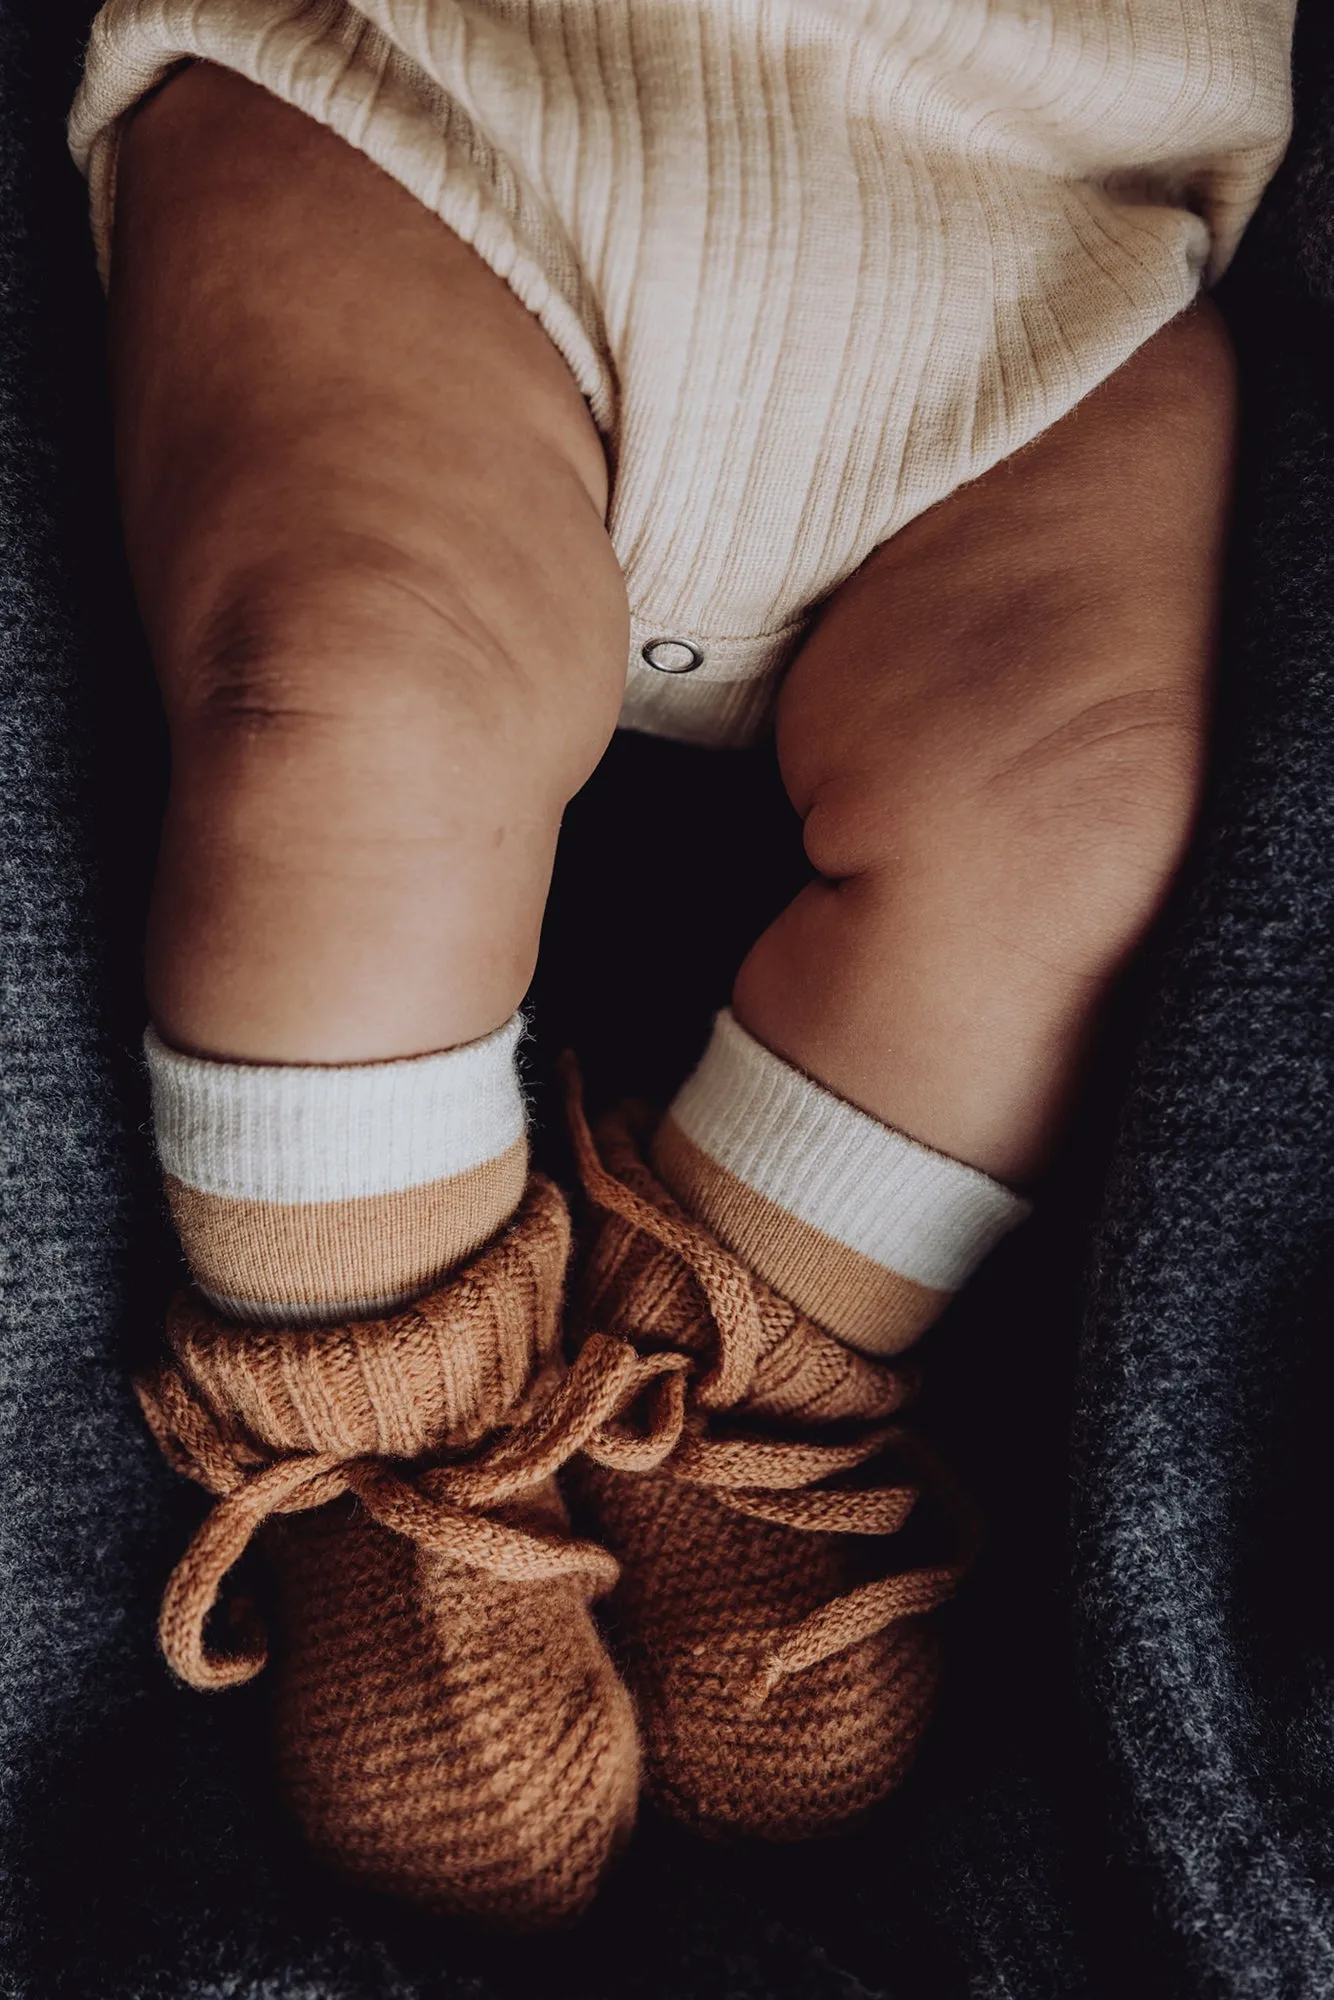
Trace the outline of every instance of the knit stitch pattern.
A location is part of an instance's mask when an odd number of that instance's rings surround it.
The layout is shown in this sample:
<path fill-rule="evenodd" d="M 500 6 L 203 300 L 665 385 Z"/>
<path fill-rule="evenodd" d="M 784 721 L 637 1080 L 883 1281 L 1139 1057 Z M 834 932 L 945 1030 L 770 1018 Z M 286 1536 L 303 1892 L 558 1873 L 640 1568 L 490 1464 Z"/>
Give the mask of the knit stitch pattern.
<path fill-rule="evenodd" d="M 589 1604 L 616 1576 L 603 1552 L 569 1540 L 565 1510 L 544 1462 L 523 1466 L 513 1445 L 525 1421 L 541 1426 L 559 1380 L 559 1313 L 570 1234 L 564 1200 L 551 1184 L 535 1176 L 515 1222 L 474 1263 L 408 1311 L 379 1322 L 282 1332 L 224 1321 L 191 1294 L 174 1308 L 168 1332 L 173 1358 L 140 1382 L 145 1409 L 170 1459 L 224 1497 L 171 1578 L 159 1627 L 166 1658 L 183 1678 L 207 1687 L 247 1678 L 264 1663 L 266 1646 L 247 1607 L 232 1616 L 243 1643 L 212 1653 L 202 1631 L 220 1574 L 259 1523 L 278 1612 L 272 1726 L 281 1786 L 315 1853 L 349 1878 L 427 1907 L 521 1930 L 566 1920 L 590 1902 L 609 1857 L 631 1827 L 639 1778 L 632 1713 L 590 1617 Z M 486 1512 L 459 1501 L 486 1478 L 489 1438 L 498 1505 Z"/>
<path fill-rule="evenodd" d="M 960 1564 L 908 1569 L 895 1536 L 915 1510 L 920 1463 L 893 1417 L 911 1387 L 901 1372 L 843 1347 L 765 1285 L 688 1220 L 646 1167 L 624 1119 L 600 1127 L 601 1162 L 584 1143 L 582 1167 L 594 1214 L 576 1324 L 586 1337 L 605 1330 L 695 1359 L 684 1446 L 656 1472 L 631 1474 L 583 1460 L 574 1469 L 581 1496 L 624 1573 L 607 1606 L 624 1670 L 638 1701 L 648 1790 L 668 1812 L 701 1831 L 793 1842 L 852 1825 L 895 1788 L 912 1759 L 932 1708 L 940 1672 L 937 1633 L 929 1614 L 952 1594 Z"/>

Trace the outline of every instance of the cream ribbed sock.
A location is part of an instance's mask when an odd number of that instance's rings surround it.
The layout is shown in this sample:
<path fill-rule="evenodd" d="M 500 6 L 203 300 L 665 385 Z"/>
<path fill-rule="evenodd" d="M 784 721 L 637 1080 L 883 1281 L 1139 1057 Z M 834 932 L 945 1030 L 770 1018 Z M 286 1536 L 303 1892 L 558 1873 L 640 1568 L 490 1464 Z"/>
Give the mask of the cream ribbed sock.
<path fill-rule="evenodd" d="M 717 1018 L 708 1049 L 659 1126 L 653 1145 L 654 1167 L 677 1197 L 754 1271 L 825 1329 L 872 1356 L 898 1353 L 928 1325 L 1001 1237 L 1025 1218 L 1030 1205 L 985 1174 L 922 1146 L 837 1097 L 769 1051 L 724 1011 Z"/>
<path fill-rule="evenodd" d="M 337 1067 L 258 1065 L 203 1060 L 173 1051 L 150 1029 L 146 1038 L 156 1140 L 171 1211 L 195 1281 L 215 1305 L 239 1318 L 273 1324 L 318 1324 L 378 1315 L 414 1298 L 488 1240 L 516 1209 L 527 1178 L 526 1118 L 515 1053 L 524 1024 L 518 1015 L 490 1036 L 452 1051 L 400 1061 Z"/>

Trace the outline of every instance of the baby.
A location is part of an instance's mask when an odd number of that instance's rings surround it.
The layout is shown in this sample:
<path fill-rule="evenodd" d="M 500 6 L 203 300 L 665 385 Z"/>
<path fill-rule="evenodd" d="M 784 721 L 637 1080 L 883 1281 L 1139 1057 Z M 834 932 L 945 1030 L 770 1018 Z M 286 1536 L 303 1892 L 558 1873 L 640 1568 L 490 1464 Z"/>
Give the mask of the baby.
<path fill-rule="evenodd" d="M 967 1559 L 945 1480 L 902 1437 L 903 1353 L 1025 1209 L 1068 1115 L 1111 986 L 1158 910 L 1188 835 L 1198 784 L 1234 422 L 1229 344 L 1199 282 L 1222 271 L 1286 140 L 1289 0 L 236 0 L 113 0 L 99 18 L 72 127 L 110 286 L 114 391 L 126 541 L 170 724 L 174 769 L 147 951 L 154 1117 L 169 1200 L 193 1276 L 141 1398 L 167 1455 L 219 1498 L 166 1591 L 160 1637 L 172 1668 L 201 1688 L 245 1680 L 265 1663 L 265 1637 L 242 1610 L 225 1645 L 204 1631 L 225 1574 L 261 1526 L 273 1598 L 275 1747 L 284 1788 L 316 1849 L 348 1875 L 440 1910 L 531 1928 L 583 1909 L 631 1823 L 639 1790 L 702 1832 L 791 1840 L 843 1827 L 893 1789 L 921 1734 L 936 1677 L 935 1618 Z M 652 1131 L 572 1120 L 588 1210 L 580 1287 L 562 1306 L 570 1227 L 562 1194 L 530 1169 L 516 1054 L 561 815 L 618 724 L 725 747 L 771 727 L 813 879 L 748 951 L 699 1067 Z M 901 1533 L 920 1490 L 938 1540 Z"/>

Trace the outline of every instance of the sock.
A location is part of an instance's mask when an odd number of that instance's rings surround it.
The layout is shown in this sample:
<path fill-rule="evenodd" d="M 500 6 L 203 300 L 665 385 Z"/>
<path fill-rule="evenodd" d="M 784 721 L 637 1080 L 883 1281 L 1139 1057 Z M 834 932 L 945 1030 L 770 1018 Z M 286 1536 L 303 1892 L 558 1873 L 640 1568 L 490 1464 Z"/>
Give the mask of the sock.
<path fill-rule="evenodd" d="M 762 1046 L 726 1010 L 718 1016 L 702 1061 L 676 1097 L 655 1135 L 652 1165 L 675 1196 L 752 1270 L 818 1324 L 862 1352 L 881 1357 L 899 1352 L 929 1325 L 994 1245 L 1029 1213 L 1029 1204 L 989 1176 L 921 1145 L 842 1100 Z"/>
<path fill-rule="evenodd" d="M 150 1028 L 145 1039 L 157 1146 L 169 1205 L 195 1282 L 215 1306 L 234 1317 L 275 1325 L 327 1324 L 382 1315 L 421 1294 L 491 1238 L 516 1209 L 527 1179 L 526 1113 L 515 1057 L 524 1022 L 519 1015 L 482 1040 L 439 1054 L 382 1063 L 331 1067 L 234 1063 L 200 1059 L 171 1050 Z"/>

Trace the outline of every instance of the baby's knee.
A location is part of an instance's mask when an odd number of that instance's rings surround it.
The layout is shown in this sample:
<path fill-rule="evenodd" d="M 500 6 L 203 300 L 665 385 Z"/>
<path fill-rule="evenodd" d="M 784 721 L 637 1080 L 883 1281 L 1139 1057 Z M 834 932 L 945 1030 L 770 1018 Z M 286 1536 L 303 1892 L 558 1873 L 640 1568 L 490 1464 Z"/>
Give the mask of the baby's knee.
<path fill-rule="evenodd" d="M 419 813 L 424 789 L 443 813 L 471 810 L 503 822 L 516 809 L 553 825 L 600 755 L 615 716 L 602 676 L 562 675 L 562 661 L 525 647 L 519 621 L 504 622 L 468 582 L 379 548 L 258 564 L 225 576 L 191 629 L 177 635 L 161 672 L 175 759 L 205 785 L 258 795 L 306 789 L 323 770 L 322 806 L 335 824 L 347 818 L 351 791 L 377 790 L 387 812 Z"/>
<path fill-rule="evenodd" d="M 323 574 L 312 567 L 235 577 L 163 677 L 169 692 L 173 773 L 159 872 L 149 971 L 158 1020 L 184 1045 L 226 1048 L 230 1011 L 242 1010 L 253 1046 L 271 1051 L 305 1047 L 311 1034 L 339 1061 L 347 1049 L 402 1052 L 474 1039 L 513 1011 L 530 980 L 563 807 L 600 746 L 576 698 L 562 717 L 555 687 L 535 685 L 532 662 L 516 664 L 461 604 L 443 620 L 413 592 L 346 564 Z M 335 1006 L 280 971 L 294 964 L 346 968 L 347 991 Z"/>
<path fill-rule="evenodd" d="M 938 903 L 943 922 L 961 920 L 1010 937 L 1021 947 L 1059 960 L 1063 970 L 1092 977 L 1133 947 L 1152 919 L 1179 864 L 1195 813 L 1202 766 L 1203 720 L 1199 696 L 1179 689 L 1138 688 L 1013 719 L 1001 730 L 975 708 L 942 699 L 935 716 L 917 716 L 896 735 L 871 730 L 854 755 L 834 756 L 804 801 L 805 846 L 815 871 L 832 881 L 863 880 L 869 909 L 892 909 L 905 895 Z"/>

